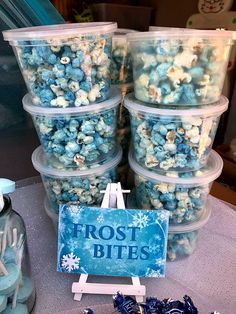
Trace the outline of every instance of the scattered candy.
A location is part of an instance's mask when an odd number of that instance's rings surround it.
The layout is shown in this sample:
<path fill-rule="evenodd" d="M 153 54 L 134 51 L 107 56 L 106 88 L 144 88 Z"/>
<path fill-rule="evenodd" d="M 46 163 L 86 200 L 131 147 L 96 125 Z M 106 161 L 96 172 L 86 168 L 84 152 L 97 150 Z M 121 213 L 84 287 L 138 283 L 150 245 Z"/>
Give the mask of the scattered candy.
<path fill-rule="evenodd" d="M 150 103 L 167 105 L 174 104 L 184 104 L 193 105 L 208 104 L 219 100 L 223 85 L 232 42 L 232 33 L 228 32 L 191 30 L 191 31 L 170 30 L 145 33 L 128 34 L 127 36 L 132 57 L 135 94 L 136 98 L 145 102 Z"/>
<path fill-rule="evenodd" d="M 15 53 L 19 61 L 22 73 L 28 88 L 32 95 L 34 104 L 38 106 L 49 107 L 59 107 L 63 108 L 70 107 L 86 106 L 92 103 L 102 101 L 109 98 L 110 80 L 110 70 L 112 47 L 112 34 L 116 28 L 116 23 L 87 23 L 86 25 L 76 24 L 72 24 L 52 26 L 44 26 L 36 28 L 31 28 L 23 29 L 20 33 L 14 30 L 4 32 L 4 36 L 5 40 L 9 40 L 15 49 Z"/>
<path fill-rule="evenodd" d="M 183 172 L 201 168 L 206 164 L 215 136 L 220 116 L 227 108 L 228 102 L 226 98 L 222 97 L 221 100 L 214 105 L 202 109 L 178 110 L 169 110 L 158 108 L 148 107 L 135 99 L 133 94 L 130 94 L 125 97 L 125 106 L 130 110 L 131 124 L 131 128 L 133 143 L 135 154 L 135 158 L 140 165 L 150 168 L 159 172 L 172 171 L 178 171 Z"/>

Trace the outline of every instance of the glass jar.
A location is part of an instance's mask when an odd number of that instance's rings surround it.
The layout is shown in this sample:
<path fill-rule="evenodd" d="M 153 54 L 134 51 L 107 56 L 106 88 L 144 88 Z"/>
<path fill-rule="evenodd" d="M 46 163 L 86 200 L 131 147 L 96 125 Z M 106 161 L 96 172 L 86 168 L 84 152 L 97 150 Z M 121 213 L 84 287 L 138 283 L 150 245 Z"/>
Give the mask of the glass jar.
<path fill-rule="evenodd" d="M 26 314 L 31 312 L 33 308 L 35 300 L 35 291 L 34 284 L 31 277 L 30 265 L 30 261 L 28 252 L 26 232 L 24 221 L 20 215 L 12 209 L 11 201 L 9 197 L 4 195 L 4 206 L 0 214 L 0 313 L 17 313 Z"/>

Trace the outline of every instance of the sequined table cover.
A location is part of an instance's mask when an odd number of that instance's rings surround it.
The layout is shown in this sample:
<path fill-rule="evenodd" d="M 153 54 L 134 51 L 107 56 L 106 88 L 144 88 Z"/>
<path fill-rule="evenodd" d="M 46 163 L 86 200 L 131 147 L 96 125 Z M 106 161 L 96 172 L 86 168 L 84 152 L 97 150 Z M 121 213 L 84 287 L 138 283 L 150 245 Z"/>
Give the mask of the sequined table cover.
<path fill-rule="evenodd" d="M 191 296 L 200 313 L 207 314 L 215 309 L 222 314 L 230 314 L 235 313 L 236 305 L 235 293 L 236 289 L 236 213 L 230 205 L 210 196 L 209 200 L 212 208 L 212 215 L 208 224 L 204 226 L 200 234 L 199 245 L 194 254 L 188 258 L 180 261 L 168 262 L 166 278 L 162 279 L 151 278 L 141 279 L 141 283 L 146 285 L 147 291 L 147 296 L 156 296 L 160 299 L 168 297 L 181 299 L 185 293 Z M 24 219 L 27 228 L 28 242 L 31 258 L 32 271 L 36 285 L 37 296 L 35 310 L 35 314 L 77 314 L 82 313 L 84 308 L 89 307 L 93 308 L 97 314 L 111 314 L 114 310 L 111 296 L 97 295 L 84 295 L 81 302 L 73 301 L 71 290 L 72 282 L 78 280 L 78 275 L 57 273 L 56 268 L 57 240 L 51 221 L 46 215 L 43 204 L 45 194 L 42 184 L 38 178 L 19 181 L 18 187 L 12 195 L 13 208 L 19 212 Z M 130 283 L 130 278 L 100 277 L 91 276 L 91 281 L 111 283 Z"/>

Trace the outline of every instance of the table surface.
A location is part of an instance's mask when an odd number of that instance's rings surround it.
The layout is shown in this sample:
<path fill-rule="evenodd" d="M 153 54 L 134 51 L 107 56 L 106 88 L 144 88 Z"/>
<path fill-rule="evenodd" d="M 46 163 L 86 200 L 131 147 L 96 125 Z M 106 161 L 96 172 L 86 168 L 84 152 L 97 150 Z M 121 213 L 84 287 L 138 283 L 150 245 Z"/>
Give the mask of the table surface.
<path fill-rule="evenodd" d="M 147 296 L 155 296 L 161 299 L 168 297 L 175 299 L 181 299 L 186 294 L 191 296 L 200 313 L 209 314 L 215 310 L 223 314 L 230 314 L 235 313 L 236 305 L 235 293 L 236 289 L 236 214 L 232 206 L 209 195 L 209 203 L 212 208 L 212 214 L 208 224 L 201 229 L 197 250 L 188 258 L 173 262 L 167 262 L 166 277 L 161 279 L 153 278 L 142 278 L 140 283 L 146 285 Z M 23 181 L 11 196 L 13 208 L 21 214 L 26 224 L 28 242 L 31 259 L 32 273 L 35 281 L 37 297 L 35 310 L 35 314 L 80 314 L 87 307 L 93 308 L 97 314 L 111 314 L 114 310 L 111 296 L 103 295 L 84 295 L 81 302 L 74 301 L 71 291 L 71 286 L 74 281 L 78 281 L 78 275 L 72 274 L 56 273 L 57 238 L 52 223 L 45 213 L 43 204 L 45 193 L 41 182 L 37 179 Z M 130 278 L 123 278 L 91 276 L 90 281 L 113 283 L 130 283 Z"/>

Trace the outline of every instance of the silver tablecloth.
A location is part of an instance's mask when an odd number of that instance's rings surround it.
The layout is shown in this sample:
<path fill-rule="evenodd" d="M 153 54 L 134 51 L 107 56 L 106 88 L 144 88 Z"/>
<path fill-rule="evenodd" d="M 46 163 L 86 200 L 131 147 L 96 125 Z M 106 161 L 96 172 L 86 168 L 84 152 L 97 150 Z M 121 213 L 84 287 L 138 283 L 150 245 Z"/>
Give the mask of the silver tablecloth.
<path fill-rule="evenodd" d="M 161 299 L 168 297 L 180 299 L 186 294 L 192 297 L 201 314 L 208 314 L 212 311 L 216 310 L 222 314 L 231 314 L 236 313 L 236 300 L 235 296 L 236 288 L 236 213 L 229 205 L 215 198 L 210 196 L 209 201 L 212 208 L 212 214 L 210 220 L 200 233 L 198 248 L 193 255 L 180 261 L 168 262 L 166 278 L 162 279 L 149 278 L 141 279 L 141 283 L 146 285 L 147 291 L 147 296 L 156 296 Z M 54 314 L 58 313 L 69 314 L 77 314 L 82 313 L 84 308 L 89 307 L 93 308 L 97 314 L 111 314 L 114 310 L 111 296 L 97 295 L 84 295 L 81 302 L 74 301 L 71 291 L 72 282 L 78 280 L 78 275 L 64 274 L 56 272 L 57 239 L 50 219 L 46 216 L 43 205 L 45 193 L 42 184 L 37 182 L 18 188 L 11 196 L 14 209 L 22 215 L 26 224 L 29 248 L 31 259 L 32 271 L 36 286 L 37 297 L 35 313 L 40 314 Z M 92 276 L 91 281 L 114 283 L 130 283 L 130 278 L 98 277 Z"/>

